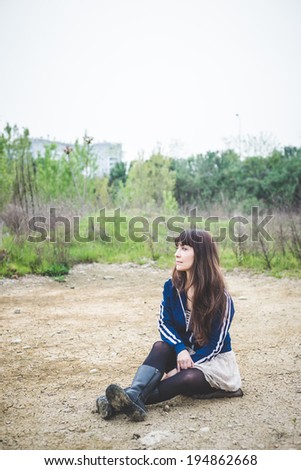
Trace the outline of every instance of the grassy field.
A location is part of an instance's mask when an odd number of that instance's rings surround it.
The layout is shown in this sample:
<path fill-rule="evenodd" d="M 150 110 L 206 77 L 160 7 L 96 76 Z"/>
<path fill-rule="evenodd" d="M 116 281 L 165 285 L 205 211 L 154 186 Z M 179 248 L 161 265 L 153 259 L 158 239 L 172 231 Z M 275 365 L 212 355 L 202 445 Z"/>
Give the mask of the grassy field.
<path fill-rule="evenodd" d="M 130 262 L 140 264 L 152 262 L 160 268 L 168 268 L 173 266 L 175 248 L 172 240 L 180 229 L 189 226 L 167 218 L 163 221 L 151 216 L 127 217 L 125 222 L 116 224 L 113 213 L 112 220 L 103 224 L 95 224 L 96 217 L 92 216 L 81 219 L 78 229 L 72 226 L 66 228 L 57 224 L 54 230 L 47 232 L 47 236 L 42 236 L 40 232 L 30 232 L 25 235 L 11 235 L 4 230 L 0 252 L 0 277 L 7 277 L 20 276 L 31 273 L 52 276 L 59 280 L 68 273 L 70 268 L 75 264 L 96 262 L 109 263 L 125 263 Z M 211 233 L 219 239 L 224 230 L 225 235 L 218 243 L 221 265 L 226 270 L 232 270 L 238 267 L 244 269 L 251 269 L 255 272 L 263 272 L 276 277 L 300 277 L 300 261 L 292 249 L 288 239 L 286 239 L 286 246 L 276 237 L 276 233 L 271 235 L 272 241 L 251 241 L 251 232 L 246 241 L 241 243 L 234 240 L 229 227 L 229 219 L 210 224 Z M 198 228 L 208 229 L 206 220 L 203 224 L 198 223 Z M 237 228 L 241 229 L 238 223 Z"/>

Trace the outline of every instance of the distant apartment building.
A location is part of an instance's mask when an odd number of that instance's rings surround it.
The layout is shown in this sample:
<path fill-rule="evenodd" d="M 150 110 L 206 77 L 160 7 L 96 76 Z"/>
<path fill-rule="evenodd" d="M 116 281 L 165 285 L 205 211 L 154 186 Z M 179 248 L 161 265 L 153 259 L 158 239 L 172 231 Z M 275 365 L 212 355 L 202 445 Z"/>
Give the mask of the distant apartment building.
<path fill-rule="evenodd" d="M 108 175 L 115 164 L 122 161 L 122 154 L 123 156 L 122 147 L 122 143 L 115 143 L 103 142 L 101 143 L 96 143 L 91 145 L 91 150 L 97 157 L 97 163 L 98 167 L 97 171 L 97 175 L 101 177 L 101 176 Z"/>
<path fill-rule="evenodd" d="M 122 151 L 122 143 L 117 143 L 102 142 L 100 143 L 91 144 L 90 148 L 92 153 L 96 156 L 97 162 L 97 170 L 96 172 L 97 176 L 101 177 L 109 174 L 111 170 L 118 162 L 122 161 L 123 152 Z M 55 144 L 56 146 L 58 156 L 61 156 L 67 146 L 72 147 L 72 144 L 48 140 L 46 139 L 33 138 L 35 139 L 31 139 L 31 151 L 34 157 L 39 154 L 43 155 L 44 151 L 46 145 Z"/>

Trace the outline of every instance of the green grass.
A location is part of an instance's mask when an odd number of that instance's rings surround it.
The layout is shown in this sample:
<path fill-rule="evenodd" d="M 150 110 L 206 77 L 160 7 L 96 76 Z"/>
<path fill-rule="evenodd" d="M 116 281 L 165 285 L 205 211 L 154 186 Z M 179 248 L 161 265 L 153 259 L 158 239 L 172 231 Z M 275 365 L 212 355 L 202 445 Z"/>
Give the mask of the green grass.
<path fill-rule="evenodd" d="M 62 230 L 58 231 L 55 243 L 48 240 L 38 243 L 28 242 L 25 237 L 16 238 L 10 235 L 4 236 L 0 250 L 0 277 L 11 277 L 15 275 L 20 276 L 30 273 L 50 276 L 59 281 L 63 281 L 72 266 L 79 263 L 89 263 L 93 262 L 108 263 L 125 263 L 130 262 L 138 264 L 143 264 L 153 261 L 158 268 L 169 268 L 173 266 L 175 248 L 173 242 L 166 242 L 167 231 L 163 224 L 159 224 L 158 241 L 150 241 L 150 236 L 143 242 L 134 241 L 129 235 L 127 225 L 120 228 L 120 235 L 124 237 L 124 241 L 118 241 L 114 235 L 112 224 L 106 224 L 106 235 L 112 238 L 110 242 L 103 241 L 100 236 L 99 228 L 95 232 L 95 240 L 84 242 L 80 242 L 73 239 L 70 243 L 64 243 Z M 264 273 L 276 277 L 290 277 L 301 278 L 300 262 L 289 252 L 284 255 L 275 247 L 269 246 L 276 252 L 270 261 L 272 269 L 267 269 L 266 261 L 259 246 L 244 246 L 239 256 L 232 242 L 228 239 L 218 245 L 222 267 L 226 270 L 232 270 L 238 267 L 242 269 L 249 269 L 259 273 Z M 82 219 L 80 229 L 81 236 L 85 237 L 88 233 L 88 226 L 87 219 Z M 226 226 L 226 221 L 214 225 L 213 235 L 218 233 L 221 228 Z M 143 234 L 137 232 L 136 236 L 141 237 Z"/>

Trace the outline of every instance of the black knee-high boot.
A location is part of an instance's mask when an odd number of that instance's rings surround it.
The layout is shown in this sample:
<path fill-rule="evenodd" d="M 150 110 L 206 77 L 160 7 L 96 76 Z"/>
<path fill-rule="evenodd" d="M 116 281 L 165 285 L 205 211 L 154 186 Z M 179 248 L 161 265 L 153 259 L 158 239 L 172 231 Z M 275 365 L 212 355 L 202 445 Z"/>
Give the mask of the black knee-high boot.
<path fill-rule="evenodd" d="M 97 413 L 99 413 L 102 418 L 106 420 L 109 420 L 117 415 L 119 411 L 113 408 L 113 407 L 109 402 L 105 394 L 101 396 L 99 396 L 96 400 L 96 409 Z M 154 404 L 160 402 L 159 393 L 157 386 L 148 396 L 146 401 L 145 404 Z M 125 392 L 131 388 L 129 387 L 125 389 Z"/>
<path fill-rule="evenodd" d="M 115 411 L 122 411 L 133 421 L 142 421 L 145 419 L 146 413 L 145 403 L 150 394 L 156 387 L 160 381 L 164 373 L 160 371 L 157 368 L 143 364 L 138 369 L 134 378 L 131 386 L 126 389 L 124 389 L 115 384 L 111 384 L 106 390 L 106 396 L 109 403 Z"/>

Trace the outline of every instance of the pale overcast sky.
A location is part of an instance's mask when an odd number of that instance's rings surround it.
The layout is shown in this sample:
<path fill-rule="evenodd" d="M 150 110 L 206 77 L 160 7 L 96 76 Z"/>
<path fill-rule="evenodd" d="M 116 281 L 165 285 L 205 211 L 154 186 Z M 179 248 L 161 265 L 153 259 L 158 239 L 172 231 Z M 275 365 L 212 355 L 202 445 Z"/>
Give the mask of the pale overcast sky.
<path fill-rule="evenodd" d="M 133 159 L 141 149 L 147 153 L 160 142 L 167 151 L 176 141 L 183 153 L 194 153 L 221 148 L 225 138 L 237 137 L 240 123 L 242 135 L 257 135 L 262 132 L 271 133 L 281 145 L 301 145 L 301 46 L 301 0 L 0 0 L 0 126 L 2 130 L 6 122 L 28 128 L 32 137 L 44 137 L 71 142 L 87 133 L 97 141 L 122 142 L 126 159 Z"/>

